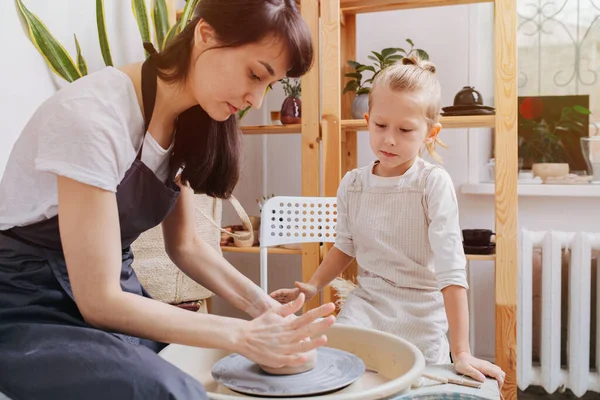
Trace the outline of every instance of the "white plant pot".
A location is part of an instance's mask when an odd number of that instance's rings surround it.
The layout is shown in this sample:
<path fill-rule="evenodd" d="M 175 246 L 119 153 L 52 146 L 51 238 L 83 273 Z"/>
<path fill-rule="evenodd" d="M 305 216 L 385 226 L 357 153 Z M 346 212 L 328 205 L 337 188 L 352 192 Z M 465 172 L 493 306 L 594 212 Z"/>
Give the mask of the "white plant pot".
<path fill-rule="evenodd" d="M 360 94 L 355 97 L 352 104 L 352 115 L 354 119 L 364 119 L 364 114 L 368 112 L 369 100 L 368 94 Z"/>

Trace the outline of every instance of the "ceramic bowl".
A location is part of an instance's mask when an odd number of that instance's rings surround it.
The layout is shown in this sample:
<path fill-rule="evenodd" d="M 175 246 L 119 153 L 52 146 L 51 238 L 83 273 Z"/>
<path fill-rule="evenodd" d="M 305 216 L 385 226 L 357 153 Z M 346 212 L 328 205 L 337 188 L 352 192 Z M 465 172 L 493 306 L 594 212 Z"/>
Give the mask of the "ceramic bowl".
<path fill-rule="evenodd" d="M 471 86 L 465 86 L 454 96 L 454 106 L 464 106 L 483 105 L 483 100 L 481 94 Z"/>
<path fill-rule="evenodd" d="M 356 355 L 362 359 L 367 369 L 363 376 L 352 384 L 336 392 L 323 395 L 295 397 L 294 400 L 311 400 L 323 398 L 329 400 L 366 400 L 381 399 L 408 393 L 412 384 L 416 383 L 425 369 L 424 357 L 417 347 L 405 340 L 389 334 L 364 328 L 334 324 L 327 332 L 328 341 L 326 346 L 343 350 Z M 225 351 L 171 344 L 159 353 L 161 357 L 200 381 L 206 390 L 210 400 L 237 400 L 245 396 L 232 391 L 216 383 L 211 373 L 213 365 L 222 358 L 231 354 Z M 255 399 L 271 397 L 252 397 Z"/>
<path fill-rule="evenodd" d="M 471 246 L 489 246 L 491 242 L 491 238 L 494 234 L 492 230 L 486 229 L 463 229 L 462 231 L 464 243 Z"/>

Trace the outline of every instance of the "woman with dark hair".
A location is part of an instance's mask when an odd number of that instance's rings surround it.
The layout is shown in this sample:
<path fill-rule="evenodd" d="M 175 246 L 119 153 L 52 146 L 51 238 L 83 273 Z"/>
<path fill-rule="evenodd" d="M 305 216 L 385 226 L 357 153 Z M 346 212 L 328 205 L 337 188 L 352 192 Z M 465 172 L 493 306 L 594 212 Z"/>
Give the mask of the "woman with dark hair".
<path fill-rule="evenodd" d="M 268 367 L 299 366 L 307 361 L 307 353 L 326 343 L 323 334 L 333 323 L 333 317 L 316 320 L 334 311 L 330 303 L 296 318 L 293 314 L 303 305 L 303 298 L 293 304 L 280 306 L 195 234 L 193 192 L 224 198 L 230 197 L 239 177 L 240 133 L 236 123 L 236 111 L 249 106 L 260 108 L 267 86 L 286 76 L 299 77 L 311 67 L 313 55 L 310 33 L 292 0 L 201 0 L 186 28 L 160 53 L 152 52 L 147 61 L 118 68 L 108 67 L 73 82 L 43 103 L 28 122 L 13 148 L 0 187 L 0 391 L 15 399 L 207 399 L 201 384 L 156 355 L 168 342 L 230 350 Z M 189 276 L 252 317 L 250 321 L 191 312 L 150 299 L 132 269 L 133 256 L 130 245 L 144 231 L 162 223 L 166 251 L 175 264 Z"/>

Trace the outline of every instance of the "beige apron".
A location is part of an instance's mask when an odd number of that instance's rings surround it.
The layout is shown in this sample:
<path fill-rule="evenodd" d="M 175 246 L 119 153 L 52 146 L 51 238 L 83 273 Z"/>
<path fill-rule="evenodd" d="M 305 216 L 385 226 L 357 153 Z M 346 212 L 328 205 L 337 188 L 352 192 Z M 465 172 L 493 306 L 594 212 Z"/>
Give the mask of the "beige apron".
<path fill-rule="evenodd" d="M 337 323 L 368 327 L 396 335 L 413 343 L 423 352 L 427 364 L 450 363 L 447 335 L 447 322 L 442 294 L 438 289 L 433 267 L 433 254 L 428 239 L 428 222 L 424 193 L 427 176 L 437 166 L 431 165 L 417 172 L 418 176 L 404 186 L 362 188 L 361 180 L 356 173 L 347 190 L 348 228 L 352 234 L 357 262 L 359 266 L 358 287 L 349 294 L 337 318 Z"/>

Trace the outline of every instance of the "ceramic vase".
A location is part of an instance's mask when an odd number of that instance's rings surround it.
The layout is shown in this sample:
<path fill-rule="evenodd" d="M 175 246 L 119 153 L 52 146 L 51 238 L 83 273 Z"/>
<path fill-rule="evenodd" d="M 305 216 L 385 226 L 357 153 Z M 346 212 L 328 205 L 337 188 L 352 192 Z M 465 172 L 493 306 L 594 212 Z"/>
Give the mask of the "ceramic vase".
<path fill-rule="evenodd" d="M 281 116 L 280 116 L 282 124 L 297 124 L 301 123 L 301 100 L 296 97 L 287 96 L 282 104 L 281 111 Z"/>
<path fill-rule="evenodd" d="M 600 184 L 600 136 L 594 136 L 590 137 L 584 137 L 580 138 L 581 147 L 584 158 L 588 167 L 588 173 L 593 176 L 591 183 L 596 184 Z"/>

